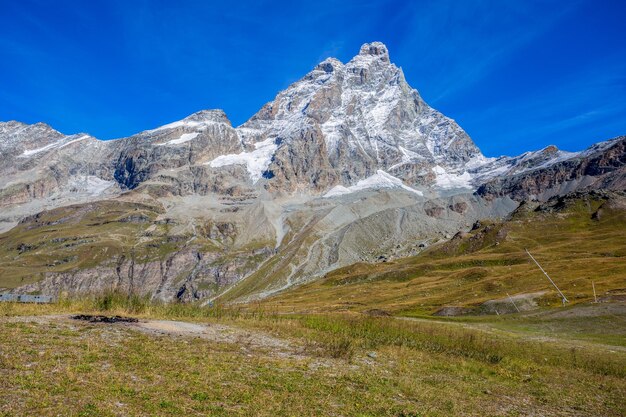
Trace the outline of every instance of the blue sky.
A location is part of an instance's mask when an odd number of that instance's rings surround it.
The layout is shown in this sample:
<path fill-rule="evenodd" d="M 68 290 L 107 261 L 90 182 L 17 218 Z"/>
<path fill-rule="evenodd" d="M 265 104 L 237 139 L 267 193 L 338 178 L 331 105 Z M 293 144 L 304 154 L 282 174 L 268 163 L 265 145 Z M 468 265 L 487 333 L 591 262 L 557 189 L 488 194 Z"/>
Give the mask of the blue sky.
<path fill-rule="evenodd" d="M 243 123 L 280 90 L 304 75 L 320 61 L 331 55 L 345 62 L 355 55 L 362 43 L 377 40 L 387 43 L 392 61 L 403 68 L 408 81 L 434 107 L 458 121 L 487 156 L 518 153 L 552 144 L 567 150 L 579 150 L 595 142 L 626 133 L 626 2 L 622 0 L 518 1 L 496 0 L 367 1 L 232 1 L 228 2 L 115 0 L 65 1 L 0 0 L 0 120 L 43 121 L 65 133 L 87 132 L 103 139 L 122 137 L 176 120 L 201 109 L 223 108 L 235 126 Z"/>

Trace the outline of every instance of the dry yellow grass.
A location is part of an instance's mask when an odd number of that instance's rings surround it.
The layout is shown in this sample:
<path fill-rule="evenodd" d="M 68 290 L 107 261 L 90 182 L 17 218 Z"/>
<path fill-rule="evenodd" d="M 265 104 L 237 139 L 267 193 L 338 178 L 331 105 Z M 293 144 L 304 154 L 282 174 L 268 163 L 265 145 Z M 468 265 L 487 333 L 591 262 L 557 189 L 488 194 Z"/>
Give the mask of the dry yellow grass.
<path fill-rule="evenodd" d="M 418 315 L 431 314 L 443 306 L 475 306 L 488 300 L 504 298 L 511 295 L 546 291 L 538 301 L 541 306 L 560 306 L 560 298 L 547 279 L 528 257 L 523 249 L 528 248 L 556 282 L 572 303 L 589 302 L 593 299 L 592 280 L 600 298 L 618 298 L 626 294 L 626 209 L 619 207 L 614 208 L 602 197 L 587 196 L 569 200 L 552 211 L 535 211 L 535 205 L 528 205 L 518 210 L 511 219 L 501 224 L 488 222 L 468 235 L 431 249 L 417 256 L 376 264 L 357 264 L 331 272 L 323 279 L 280 294 L 263 302 L 268 309 L 288 312 L 361 311 L 376 308 L 403 315 Z M 595 216 L 599 209 L 602 216 Z"/>
<path fill-rule="evenodd" d="M 626 410 L 624 396 L 626 351 L 617 349 L 612 352 L 603 345 L 530 340 L 512 333 L 494 332 L 455 324 L 366 317 L 354 314 L 291 316 L 231 310 L 217 312 L 191 306 L 168 311 L 161 306 L 138 311 L 140 316 L 181 317 L 210 325 L 217 323 L 270 334 L 289 343 L 294 354 L 285 355 L 245 343 L 220 343 L 200 338 L 140 333 L 128 326 L 84 323 L 62 318 L 48 318 L 34 313 L 54 313 L 55 307 L 15 305 L 0 312 L 0 415 L 73 415 L 77 416 L 158 415 L 326 416 L 330 415 L 385 416 L 513 415 L 580 416 L 623 415 Z M 133 301 L 124 307 L 117 299 L 105 314 L 134 312 L 142 304 Z M 98 304 L 77 302 L 56 306 L 56 312 L 79 310 L 86 307 L 96 313 Z"/>

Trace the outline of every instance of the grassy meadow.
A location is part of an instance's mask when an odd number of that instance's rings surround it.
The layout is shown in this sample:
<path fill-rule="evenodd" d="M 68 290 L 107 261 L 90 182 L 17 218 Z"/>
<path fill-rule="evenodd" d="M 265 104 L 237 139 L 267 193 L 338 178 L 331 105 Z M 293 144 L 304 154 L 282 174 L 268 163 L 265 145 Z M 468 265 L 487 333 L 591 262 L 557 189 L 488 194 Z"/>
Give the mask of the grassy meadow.
<path fill-rule="evenodd" d="M 196 305 L 150 303 L 146 298 L 109 294 L 78 300 L 65 300 L 53 305 L 0 304 L 0 416 L 35 415 L 111 416 L 122 415 L 260 415 L 428 416 L 477 415 L 617 416 L 626 414 L 626 349 L 623 344 L 611 342 L 613 336 L 593 339 L 578 338 L 581 316 L 574 314 L 552 319 L 553 332 L 532 328 L 539 319 L 535 316 L 519 315 L 474 318 L 420 319 L 370 316 L 353 312 L 299 315 L 279 314 L 254 305 L 244 308 L 200 307 Z M 146 334 L 126 325 L 78 322 L 67 317 L 75 313 L 133 316 L 143 320 L 175 320 L 241 329 L 250 334 L 267 334 L 285 342 L 286 351 L 282 352 L 245 342 L 226 343 L 185 335 Z M 626 329 L 626 311 L 617 303 L 607 314 L 614 316 L 614 328 Z M 591 327 L 608 319 L 593 306 L 584 314 Z M 584 306 L 575 306 L 568 309 L 576 311 Z M 552 308 L 542 314 L 552 314 Z"/>

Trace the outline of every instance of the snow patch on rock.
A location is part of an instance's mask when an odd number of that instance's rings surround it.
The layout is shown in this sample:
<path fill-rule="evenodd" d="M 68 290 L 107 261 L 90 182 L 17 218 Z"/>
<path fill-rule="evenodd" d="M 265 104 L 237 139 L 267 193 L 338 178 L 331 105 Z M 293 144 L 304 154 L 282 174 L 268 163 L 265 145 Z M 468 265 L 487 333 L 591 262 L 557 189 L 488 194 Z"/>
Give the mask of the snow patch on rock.
<path fill-rule="evenodd" d="M 177 139 L 173 139 L 167 142 L 163 143 L 157 144 L 157 146 L 176 145 L 184 143 L 192 140 L 198 136 L 200 134 L 197 132 L 193 133 L 187 133 L 183 134 Z"/>
<path fill-rule="evenodd" d="M 49 150 L 56 149 L 60 149 L 73 143 L 87 139 L 90 135 L 83 135 L 79 137 L 66 142 L 60 141 L 51 143 L 43 147 L 31 150 L 25 150 L 22 155 L 19 155 L 19 157 L 29 157 Z"/>
<path fill-rule="evenodd" d="M 368 189 L 395 188 L 400 188 L 416 194 L 420 196 L 424 196 L 422 192 L 414 189 L 404 184 L 400 179 L 393 176 L 382 170 L 378 170 L 376 174 L 359 181 L 354 185 L 347 187 L 340 185 L 334 187 L 323 196 L 325 198 L 333 197 L 356 192 Z"/>
<path fill-rule="evenodd" d="M 401 146 L 398 147 L 402 155 L 402 157 L 400 162 L 393 165 L 388 168 L 391 170 L 400 167 L 400 166 L 413 163 L 425 158 L 417 153 L 407 149 Z"/>
<path fill-rule="evenodd" d="M 225 113 L 221 110 L 204 110 L 199 112 L 198 112 L 191 115 L 182 120 L 173 122 L 145 132 L 143 133 L 152 133 L 179 128 L 188 128 L 192 130 L 204 130 L 210 126 L 213 125 L 225 124 L 230 126 L 230 123 Z"/>
<path fill-rule="evenodd" d="M 431 170 L 436 174 L 436 178 L 435 182 L 437 187 L 444 189 L 466 188 L 471 189 L 473 188 L 471 184 L 472 178 L 471 174 L 465 170 L 462 174 L 448 173 L 442 166 L 437 165 Z"/>
<path fill-rule="evenodd" d="M 78 176 L 74 176 L 70 178 L 67 185 L 70 191 L 70 192 L 87 194 L 91 196 L 97 196 L 103 194 L 112 187 L 116 186 L 115 181 L 107 181 L 95 176 L 88 175 L 82 177 Z"/>
<path fill-rule="evenodd" d="M 207 163 L 214 168 L 239 164 L 246 165 L 247 170 L 253 183 L 256 183 L 261 177 L 264 171 L 266 171 L 270 164 L 273 156 L 278 146 L 273 138 L 263 140 L 254 144 L 255 150 L 248 152 L 242 152 L 238 154 L 234 154 L 222 155 Z"/>
<path fill-rule="evenodd" d="M 155 129 L 148 131 L 149 133 L 155 132 L 182 127 L 190 127 L 192 128 L 203 127 L 207 124 L 205 122 L 191 121 L 182 120 L 178 121 L 164 125 Z"/>

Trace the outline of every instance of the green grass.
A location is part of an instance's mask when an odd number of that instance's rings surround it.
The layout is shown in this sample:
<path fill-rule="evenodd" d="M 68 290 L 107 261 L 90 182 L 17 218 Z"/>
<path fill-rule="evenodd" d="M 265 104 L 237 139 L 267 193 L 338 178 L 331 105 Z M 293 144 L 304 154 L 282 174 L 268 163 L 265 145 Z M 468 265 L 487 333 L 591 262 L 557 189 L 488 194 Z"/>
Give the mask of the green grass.
<path fill-rule="evenodd" d="M 626 350 L 611 351 L 601 344 L 546 341 L 527 338 L 527 331 L 499 331 L 484 328 L 487 318 L 466 319 L 462 322 L 413 321 L 388 317 L 374 318 L 356 314 L 284 315 L 264 310 L 260 305 L 239 309 L 205 308 L 194 305 L 161 305 L 139 298 L 110 294 L 86 300 L 67 300 L 59 305 L 0 305 L 0 415 L 257 415 L 262 416 L 321 415 L 393 416 L 506 415 L 625 415 Z M 196 338 L 147 335 L 119 326 L 37 319 L 37 315 L 78 311 L 185 320 L 224 325 L 273 335 L 291 343 L 293 355 L 282 355 L 236 343 L 220 343 Z"/>

